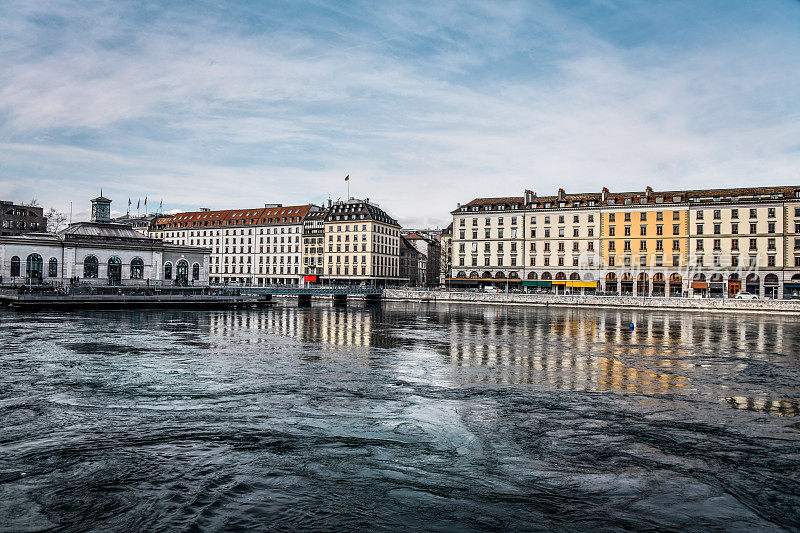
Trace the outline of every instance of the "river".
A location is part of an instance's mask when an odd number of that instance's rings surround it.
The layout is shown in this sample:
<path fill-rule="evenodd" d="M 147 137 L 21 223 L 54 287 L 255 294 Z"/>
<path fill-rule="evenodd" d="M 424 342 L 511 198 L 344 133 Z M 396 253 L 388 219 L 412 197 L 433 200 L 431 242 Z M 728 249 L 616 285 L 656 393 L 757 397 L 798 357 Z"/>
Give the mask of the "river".
<path fill-rule="evenodd" d="M 265 309 L 213 311 L 151 310 L 28 314 L 0 310 L 0 531 L 216 530 L 373 530 L 481 531 L 554 530 L 798 530 L 800 522 L 800 320 L 790 316 L 683 313 L 633 310 L 550 309 L 390 303 L 377 307 L 315 305 L 301 308 L 288 303 Z"/>

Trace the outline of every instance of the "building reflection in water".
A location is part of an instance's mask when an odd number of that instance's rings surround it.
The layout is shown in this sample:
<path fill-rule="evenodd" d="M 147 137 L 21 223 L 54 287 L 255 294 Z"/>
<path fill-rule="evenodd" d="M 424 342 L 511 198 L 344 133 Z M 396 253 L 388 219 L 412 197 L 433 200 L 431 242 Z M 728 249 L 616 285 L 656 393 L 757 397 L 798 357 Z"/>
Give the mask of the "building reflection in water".
<path fill-rule="evenodd" d="M 388 303 L 376 308 L 317 306 L 302 309 L 290 305 L 244 312 L 230 311 L 204 314 L 196 326 L 201 331 L 207 327 L 212 339 L 251 343 L 274 343 L 273 335 L 288 337 L 324 350 L 336 347 L 357 347 L 362 355 L 375 348 L 403 349 L 403 354 L 418 353 L 438 356 L 441 367 L 460 371 L 454 383 L 476 382 L 503 385 L 533 385 L 562 390 L 607 391 L 654 394 L 690 392 L 736 382 L 733 372 L 753 362 L 782 356 L 786 349 L 799 361 L 793 346 L 800 346 L 800 328 L 790 320 L 773 317 L 768 321 L 740 315 L 709 315 L 690 313 L 667 313 L 614 310 L 480 308 L 476 306 L 433 306 Z M 787 400 L 750 399 L 733 396 L 724 400 L 732 407 L 798 416 L 797 401 Z M 776 393 L 763 391 L 765 398 Z"/>
<path fill-rule="evenodd" d="M 800 402 L 788 399 L 779 399 L 775 400 L 767 398 L 755 398 L 739 396 L 730 397 L 724 398 L 725 402 L 732 408 L 742 410 L 763 412 L 777 414 L 788 417 L 796 417 L 800 416 Z"/>

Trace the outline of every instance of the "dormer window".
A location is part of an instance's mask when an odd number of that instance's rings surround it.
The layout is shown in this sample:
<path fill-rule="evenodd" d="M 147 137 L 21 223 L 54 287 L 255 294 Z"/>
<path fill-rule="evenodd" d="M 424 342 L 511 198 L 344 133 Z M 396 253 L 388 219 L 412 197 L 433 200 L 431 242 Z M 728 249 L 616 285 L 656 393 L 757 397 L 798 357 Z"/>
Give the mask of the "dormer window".
<path fill-rule="evenodd" d="M 672 199 L 673 203 L 680 203 L 681 201 L 681 196 L 676 195 L 675 197 L 674 195 Z"/>
<path fill-rule="evenodd" d="M 632 199 L 630 198 L 625 198 L 624 200 L 624 204 L 626 205 L 630 205 L 632 203 Z"/>
<path fill-rule="evenodd" d="M 640 197 L 639 199 L 639 203 L 642 204 L 646 204 L 647 202 L 647 198 L 645 197 Z"/>

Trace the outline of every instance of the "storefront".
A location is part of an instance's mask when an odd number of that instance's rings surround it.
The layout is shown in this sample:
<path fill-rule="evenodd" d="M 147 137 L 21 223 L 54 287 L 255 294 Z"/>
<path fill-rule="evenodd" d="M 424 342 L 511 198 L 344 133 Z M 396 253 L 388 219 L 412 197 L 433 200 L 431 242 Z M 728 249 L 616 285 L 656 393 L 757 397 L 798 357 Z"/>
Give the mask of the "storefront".
<path fill-rule="evenodd" d="M 563 280 L 555 280 L 551 283 L 558 288 L 559 292 L 580 292 L 582 293 L 592 291 L 590 292 L 595 292 L 597 288 L 597 281 Z"/>
<path fill-rule="evenodd" d="M 552 289 L 552 284 L 551 280 L 522 280 L 522 286 L 526 292 L 550 292 Z"/>
<path fill-rule="evenodd" d="M 691 287 L 694 295 L 699 295 L 705 297 L 708 293 L 708 283 L 704 281 L 700 282 L 692 282 Z"/>
<path fill-rule="evenodd" d="M 800 299 L 800 281 L 792 281 L 784 284 L 784 298 L 789 299 Z"/>

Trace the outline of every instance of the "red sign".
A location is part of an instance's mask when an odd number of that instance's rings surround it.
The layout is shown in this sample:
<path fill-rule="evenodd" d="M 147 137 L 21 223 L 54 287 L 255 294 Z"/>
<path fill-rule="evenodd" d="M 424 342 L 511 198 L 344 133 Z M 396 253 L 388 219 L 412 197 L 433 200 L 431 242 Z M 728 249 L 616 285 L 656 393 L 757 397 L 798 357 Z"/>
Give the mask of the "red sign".
<path fill-rule="evenodd" d="M 305 275 L 304 277 L 304 281 L 309 282 L 317 282 L 318 280 L 316 275 Z"/>

